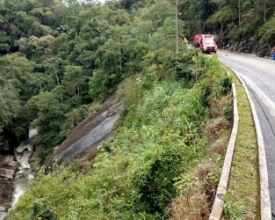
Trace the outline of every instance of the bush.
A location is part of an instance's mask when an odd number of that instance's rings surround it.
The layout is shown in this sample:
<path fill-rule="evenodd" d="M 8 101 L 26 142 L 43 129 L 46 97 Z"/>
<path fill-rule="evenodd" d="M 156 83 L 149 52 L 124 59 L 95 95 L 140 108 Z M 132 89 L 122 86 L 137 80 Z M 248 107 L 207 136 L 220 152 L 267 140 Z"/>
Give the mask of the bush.
<path fill-rule="evenodd" d="M 230 219 L 237 219 L 241 220 L 244 218 L 242 218 L 243 216 L 244 208 L 243 204 L 242 204 L 238 202 L 226 202 L 226 198 L 225 201 L 223 209 L 224 214 L 225 218 L 230 217 Z"/>
<path fill-rule="evenodd" d="M 39 201 L 35 202 L 35 203 L 32 208 L 32 213 L 30 217 L 31 220 L 57 220 L 59 219 L 56 213 L 52 208 L 49 202 L 45 199 L 40 199 Z"/>
<path fill-rule="evenodd" d="M 231 91 L 232 83 L 232 77 L 227 75 L 223 75 L 218 81 L 218 86 L 219 84 L 218 91 L 219 93 L 224 94 L 229 93 L 227 92 Z"/>

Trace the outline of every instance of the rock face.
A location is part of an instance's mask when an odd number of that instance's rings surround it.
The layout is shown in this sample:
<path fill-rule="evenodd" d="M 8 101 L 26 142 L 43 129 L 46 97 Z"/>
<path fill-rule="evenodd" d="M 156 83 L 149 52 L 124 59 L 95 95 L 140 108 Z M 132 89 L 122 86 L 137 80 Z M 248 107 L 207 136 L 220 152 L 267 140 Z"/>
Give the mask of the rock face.
<path fill-rule="evenodd" d="M 23 195 L 25 189 L 29 180 L 34 178 L 34 175 L 31 170 L 29 162 L 33 154 L 33 146 L 31 138 L 27 141 L 22 143 L 21 144 L 20 146 L 16 148 L 15 153 L 16 160 L 18 165 L 18 168 L 14 176 L 13 182 L 14 190 L 13 194 L 12 207 L 16 204 L 21 195 Z"/>
<path fill-rule="evenodd" d="M 222 37 L 218 39 L 220 40 L 219 48 L 222 49 L 239 52 L 246 53 L 251 53 L 261 57 L 270 57 L 271 55 L 272 47 L 273 49 L 274 45 L 269 44 L 266 42 L 260 41 L 257 39 L 253 38 L 247 39 L 243 39 L 237 42 L 234 42 L 233 39 L 231 39 L 227 37 Z"/>
<path fill-rule="evenodd" d="M 0 220 L 4 219 L 5 216 L 9 209 L 15 205 L 19 198 L 23 193 L 29 179 L 33 178 L 34 176 L 31 171 L 29 161 L 32 156 L 33 152 L 33 145 L 32 141 L 33 137 L 37 134 L 37 129 L 32 129 L 32 127 L 29 131 L 29 138 L 20 144 L 14 151 L 14 155 L 6 155 L 4 156 L 0 155 Z"/>
<path fill-rule="evenodd" d="M 0 208 L 0 219 L 3 219 L 6 213 L 11 206 L 11 202 L 13 198 L 13 190 L 14 192 L 13 184 L 13 180 L 15 173 L 15 172 L 18 168 L 17 162 L 15 160 L 14 156 L 1 156 L 0 154 L 0 199 L 1 203 Z"/>
<path fill-rule="evenodd" d="M 76 127 L 64 142 L 63 142 L 50 159 L 48 163 L 49 167 L 55 160 L 57 163 L 66 165 L 68 163 L 73 159 L 84 155 L 86 150 L 91 147 L 95 147 L 112 134 L 113 127 L 119 116 L 119 110 L 122 106 L 122 103 L 116 103 L 115 96 L 111 96 L 102 106 L 102 108 L 95 114 L 89 116 Z"/>

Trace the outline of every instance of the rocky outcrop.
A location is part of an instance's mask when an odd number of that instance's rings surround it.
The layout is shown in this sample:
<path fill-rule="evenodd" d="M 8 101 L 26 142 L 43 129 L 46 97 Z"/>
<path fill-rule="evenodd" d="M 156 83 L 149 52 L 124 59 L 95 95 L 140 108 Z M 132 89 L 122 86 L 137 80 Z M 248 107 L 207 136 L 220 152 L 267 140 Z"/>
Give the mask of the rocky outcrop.
<path fill-rule="evenodd" d="M 4 219 L 4 217 L 10 208 L 14 207 L 19 198 L 23 193 L 29 179 L 33 178 L 34 176 L 31 171 L 29 161 L 33 154 L 33 138 L 37 133 L 37 129 L 29 128 L 29 138 L 21 143 L 14 151 L 14 155 L 0 155 L 0 220 Z"/>
<path fill-rule="evenodd" d="M 261 57 L 270 57 L 271 55 L 272 48 L 275 46 L 271 44 L 269 44 L 266 42 L 260 41 L 254 38 L 240 40 L 239 42 L 236 42 L 229 38 L 224 38 L 226 39 L 218 39 L 221 41 L 220 45 L 220 49 L 224 49 L 226 50 L 239 52 L 246 53 L 251 53 Z"/>
<path fill-rule="evenodd" d="M 13 190 L 14 192 L 13 185 L 13 179 L 18 166 L 17 162 L 15 160 L 14 156 L 1 156 L 0 154 L 0 199 L 1 203 L 0 208 L 0 219 L 3 219 L 5 214 L 11 206 L 11 202 L 13 197 Z"/>
<path fill-rule="evenodd" d="M 103 102 L 102 108 L 95 114 L 89 116 L 77 126 L 55 152 L 48 162 L 48 164 L 50 167 L 55 160 L 59 164 L 63 164 L 65 165 L 75 158 L 85 155 L 85 151 L 91 147 L 95 147 L 97 146 L 111 135 L 113 127 L 119 116 L 119 111 L 123 104 L 116 102 L 115 96 L 111 96 L 104 104 Z"/>

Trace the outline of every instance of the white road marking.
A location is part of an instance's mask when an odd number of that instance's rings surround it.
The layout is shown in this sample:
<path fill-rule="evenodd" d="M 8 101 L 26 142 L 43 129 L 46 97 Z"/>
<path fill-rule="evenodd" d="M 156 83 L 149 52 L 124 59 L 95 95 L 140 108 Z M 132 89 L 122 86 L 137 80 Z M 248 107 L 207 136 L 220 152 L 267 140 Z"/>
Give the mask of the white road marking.
<path fill-rule="evenodd" d="M 232 70 L 244 79 L 246 83 L 248 83 L 258 95 L 266 105 L 267 106 L 269 107 L 271 111 L 270 112 L 272 115 L 273 116 L 275 117 L 275 106 L 274 102 L 265 95 L 263 91 L 258 88 L 254 82 L 247 77 L 244 76 L 240 73 L 232 69 Z"/>

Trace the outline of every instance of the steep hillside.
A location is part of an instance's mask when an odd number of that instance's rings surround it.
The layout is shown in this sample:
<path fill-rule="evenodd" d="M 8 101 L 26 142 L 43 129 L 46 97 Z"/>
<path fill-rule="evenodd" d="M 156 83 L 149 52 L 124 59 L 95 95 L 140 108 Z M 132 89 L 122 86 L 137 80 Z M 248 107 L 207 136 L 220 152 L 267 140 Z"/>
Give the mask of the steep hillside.
<path fill-rule="evenodd" d="M 25 195 L 20 199 L 15 209 L 10 212 L 7 219 L 29 219 L 44 218 L 49 215 L 51 219 L 117 219 L 138 219 L 142 218 L 151 219 L 178 219 L 195 218 L 208 219 L 217 185 L 230 131 L 231 104 L 231 80 L 223 70 L 215 56 L 209 59 L 200 54 L 197 62 L 198 72 L 187 72 L 188 68 L 183 60 L 192 60 L 197 50 L 187 50 L 178 56 L 176 60 L 171 60 L 166 64 L 177 62 L 179 66 L 170 73 L 166 71 L 165 80 L 161 80 L 163 76 L 162 70 L 153 64 L 142 74 L 125 79 L 117 91 L 118 100 L 124 103 L 120 118 L 111 137 L 103 143 L 100 150 L 89 148 L 83 158 L 72 161 L 65 167 L 54 166 L 52 172 L 45 175 L 42 169 L 30 183 Z M 65 144 L 75 137 L 73 132 L 56 153 L 62 154 Z M 84 126 L 89 121 L 88 117 L 76 130 Z M 189 66 L 192 70 L 197 64 L 192 62 Z M 173 76 L 175 70 L 178 77 Z"/>

